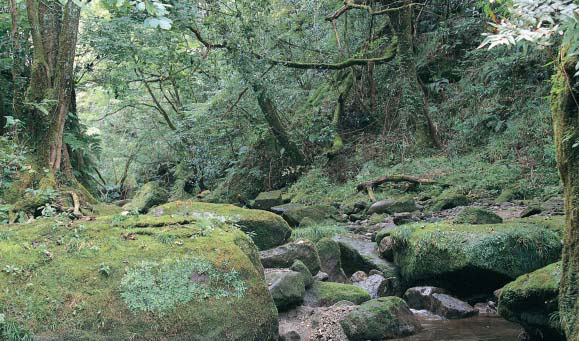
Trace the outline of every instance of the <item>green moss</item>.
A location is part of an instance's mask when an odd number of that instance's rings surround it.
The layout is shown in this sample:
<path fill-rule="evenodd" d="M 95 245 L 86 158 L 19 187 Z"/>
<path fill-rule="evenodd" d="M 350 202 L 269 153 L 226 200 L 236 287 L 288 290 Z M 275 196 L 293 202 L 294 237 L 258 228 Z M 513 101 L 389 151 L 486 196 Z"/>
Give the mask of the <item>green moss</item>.
<path fill-rule="evenodd" d="M 80 221 L 67 225 L 56 224 L 54 220 L 41 220 L 29 225 L 8 225 L 0 227 L 0 232 L 8 237 L 0 239 L 0 314 L 40 338 L 71 339 L 127 339 L 136 337 L 140 339 L 178 338 L 183 339 L 272 339 L 277 337 L 277 312 L 263 280 L 263 273 L 256 247 L 246 235 L 233 226 L 221 223 L 210 226 L 191 221 L 187 223 L 177 216 L 172 222 L 166 217 L 130 217 L 131 226 L 114 223 L 115 216 L 98 218 L 94 221 Z M 190 292 L 186 278 L 196 281 L 200 287 Z M 160 236 L 176 236 L 175 242 L 165 243 Z M 195 269 L 198 276 L 193 275 L 190 269 Z M 183 298 L 192 299 L 187 305 Z"/>
<path fill-rule="evenodd" d="M 461 206 L 465 206 L 469 204 L 468 198 L 463 194 L 453 189 L 450 189 L 445 191 L 436 199 L 432 208 L 433 211 L 440 211 L 457 207 Z"/>
<path fill-rule="evenodd" d="M 315 303 L 321 306 L 330 306 L 336 303 L 344 300 L 359 304 L 370 300 L 371 298 L 368 292 L 361 288 L 351 285 L 332 282 L 322 282 L 316 281 L 310 290 L 309 294 L 313 295 Z"/>
<path fill-rule="evenodd" d="M 417 282 L 445 277 L 459 276 L 460 274 L 477 277 L 468 279 L 481 285 L 489 281 L 490 286 L 500 284 L 501 278 L 508 278 L 512 279 L 556 261 L 559 259 L 562 247 L 559 236 L 544 225 L 520 221 L 514 221 L 502 224 L 486 225 L 415 224 L 394 229 L 391 233 L 393 239 L 395 262 L 400 266 L 402 275 L 411 284 Z M 491 283 L 494 278 L 498 283 Z"/>
<path fill-rule="evenodd" d="M 306 218 L 308 218 L 316 223 L 322 223 L 333 218 L 337 215 L 338 212 L 337 209 L 331 206 L 319 205 L 314 206 L 309 206 L 297 207 L 291 208 L 283 212 L 283 217 L 293 226 L 298 226 Z"/>
<path fill-rule="evenodd" d="M 521 199 L 522 197 L 518 191 L 514 189 L 504 189 L 496 200 L 497 203 L 500 203 L 511 202 L 518 199 Z"/>
<path fill-rule="evenodd" d="M 528 274 L 523 275 L 519 277 L 514 281 L 506 285 L 501 291 L 498 308 L 500 315 L 511 321 L 521 324 L 532 337 L 543 335 L 543 339 L 554 340 L 564 340 L 558 316 L 558 297 L 561 274 L 561 262 L 557 262 Z"/>
<path fill-rule="evenodd" d="M 378 245 L 380 245 L 381 240 L 385 237 L 390 235 L 392 231 L 391 229 L 383 229 L 376 233 L 375 240 Z"/>
<path fill-rule="evenodd" d="M 454 223 L 459 224 L 498 224 L 503 222 L 503 219 L 501 217 L 490 211 L 482 208 L 474 207 L 466 207 L 460 211 L 454 220 Z"/>
<path fill-rule="evenodd" d="M 297 228 L 292 231 L 291 239 L 293 240 L 304 239 L 309 240 L 315 243 L 324 238 L 328 237 L 330 238 L 339 235 L 345 234 L 349 231 L 343 226 L 334 224 L 317 224 L 301 228 Z"/>
<path fill-rule="evenodd" d="M 153 181 L 145 184 L 135 195 L 131 202 L 124 206 L 125 209 L 130 210 L 136 210 L 141 213 L 147 213 L 152 207 L 166 203 L 169 197 L 168 191 L 164 190 L 157 182 Z"/>
<path fill-rule="evenodd" d="M 245 232 L 249 234 L 259 249 L 263 250 L 272 248 L 282 244 L 287 241 L 291 234 L 291 229 L 285 221 L 279 216 L 273 213 L 265 211 L 244 209 L 236 206 L 225 204 L 215 204 L 187 201 L 176 201 L 158 207 L 153 210 L 152 214 L 156 215 L 190 217 L 216 217 L 236 224 Z"/>

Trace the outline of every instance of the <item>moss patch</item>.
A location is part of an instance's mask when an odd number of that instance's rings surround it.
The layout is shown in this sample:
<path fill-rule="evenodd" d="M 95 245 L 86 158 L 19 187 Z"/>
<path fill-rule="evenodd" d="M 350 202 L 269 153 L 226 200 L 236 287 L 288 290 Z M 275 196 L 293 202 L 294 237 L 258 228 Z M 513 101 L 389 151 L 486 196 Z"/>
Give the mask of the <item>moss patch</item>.
<path fill-rule="evenodd" d="M 338 302 L 346 300 L 354 303 L 358 305 L 370 300 L 371 298 L 368 292 L 361 288 L 351 285 L 332 282 L 322 282 L 316 281 L 306 293 L 305 302 L 310 305 L 323 306 L 330 306 Z"/>

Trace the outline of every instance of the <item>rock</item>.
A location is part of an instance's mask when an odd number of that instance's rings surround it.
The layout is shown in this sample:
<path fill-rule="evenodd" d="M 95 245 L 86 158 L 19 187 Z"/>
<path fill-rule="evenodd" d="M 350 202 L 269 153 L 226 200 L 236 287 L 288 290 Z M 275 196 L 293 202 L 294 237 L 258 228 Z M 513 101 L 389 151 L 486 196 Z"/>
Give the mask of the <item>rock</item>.
<path fill-rule="evenodd" d="M 260 258 L 261 262 L 265 268 L 288 268 L 297 260 L 302 261 L 310 271 L 312 273 L 317 273 L 320 269 L 320 259 L 316 248 L 313 243 L 307 240 L 298 240 L 278 247 L 273 249 L 262 251 L 260 253 Z"/>
<path fill-rule="evenodd" d="M 364 271 L 358 271 L 353 274 L 352 275 L 350 279 L 353 282 L 360 282 L 365 280 L 369 277 L 368 276 Z"/>
<path fill-rule="evenodd" d="M 365 290 L 352 285 L 332 282 L 322 282 L 316 281 L 311 288 L 307 290 L 304 299 L 304 305 L 311 306 L 330 306 L 341 301 L 347 301 L 352 302 L 355 304 L 360 304 L 371 299 L 369 293 Z"/>
<path fill-rule="evenodd" d="M 492 291 L 521 275 L 532 271 L 558 260 L 562 249 L 561 241 L 557 233 L 541 223 L 521 222 L 509 222 L 509 223 L 490 225 L 453 225 L 441 223 L 407 226 L 399 227 L 391 232 L 394 248 L 395 263 L 400 267 L 402 277 L 410 286 L 431 283 L 444 287 L 459 294 L 467 295 Z"/>
<path fill-rule="evenodd" d="M 370 294 L 371 298 L 376 298 L 380 297 L 380 288 L 384 288 L 387 286 L 383 282 L 387 280 L 381 275 L 376 274 L 370 276 L 363 280 L 354 282 L 354 280 L 352 284 L 365 290 Z"/>
<path fill-rule="evenodd" d="M 273 207 L 278 206 L 284 204 L 282 197 L 282 192 L 278 190 L 274 191 L 266 192 L 261 192 L 254 200 L 254 208 L 265 210 L 269 210 Z"/>
<path fill-rule="evenodd" d="M 294 331 L 290 331 L 282 335 L 280 335 L 279 340 L 280 341 L 298 341 L 302 340 L 301 337 L 298 332 Z"/>
<path fill-rule="evenodd" d="M 290 270 L 297 272 L 298 272 L 302 275 L 304 282 L 305 287 L 308 288 L 314 283 L 314 278 L 309 270 L 301 260 L 296 260 L 294 262 L 290 268 Z"/>
<path fill-rule="evenodd" d="M 140 213 L 147 213 L 152 207 L 166 203 L 169 197 L 168 192 L 160 186 L 158 182 L 154 181 L 147 183 L 141 187 L 141 189 L 136 193 L 134 197 L 129 203 L 124 205 L 123 208 L 127 210 L 136 210 Z"/>
<path fill-rule="evenodd" d="M 116 216 L 105 216 L 71 223 L 70 227 L 51 231 L 53 238 L 47 238 L 47 232 L 55 221 L 47 219 L 24 225 L 0 225 L 0 233 L 9 233 L 9 239 L 0 238 L 0 255 L 3 269 L 5 264 L 17 265 L 27 273 L 0 272 L 0 305 L 6 320 L 40 340 L 128 340 L 136 337 L 153 340 L 170 339 L 189 340 L 276 340 L 278 336 L 277 311 L 266 285 L 256 246 L 247 235 L 231 224 L 221 222 L 215 223 L 210 231 L 190 217 L 157 217 L 142 215 L 120 219 Z"/>
<path fill-rule="evenodd" d="M 539 206 L 530 206 L 528 207 L 520 213 L 520 217 L 523 218 L 525 218 L 540 214 L 543 210 L 543 208 Z"/>
<path fill-rule="evenodd" d="M 414 287 L 407 289 L 405 293 L 403 298 L 407 303 L 410 308 L 420 310 L 427 310 L 432 311 L 433 302 L 432 295 L 436 293 L 443 294 L 447 292 L 442 288 L 427 286 L 423 286 L 421 287 Z"/>
<path fill-rule="evenodd" d="M 320 271 L 314 276 L 314 280 L 317 281 L 327 281 L 329 279 L 329 275 L 327 273 Z"/>
<path fill-rule="evenodd" d="M 415 215 L 411 213 L 406 212 L 404 213 L 398 213 L 394 214 L 393 220 L 394 224 L 398 226 L 419 221 L 419 218 L 415 216 Z"/>
<path fill-rule="evenodd" d="M 504 189 L 496 200 L 496 203 L 502 204 L 501 203 L 511 202 L 520 198 L 521 198 L 521 196 L 518 190 L 510 189 Z"/>
<path fill-rule="evenodd" d="M 478 311 L 478 314 L 483 316 L 494 317 L 498 316 L 498 311 L 497 313 L 496 305 L 492 302 L 488 301 L 490 302 L 484 303 L 478 303 L 474 305 L 474 309 Z"/>
<path fill-rule="evenodd" d="M 373 269 L 373 270 L 370 271 L 368 275 L 371 276 L 373 275 L 377 275 L 384 276 L 384 273 L 378 270 Z"/>
<path fill-rule="evenodd" d="M 382 297 L 364 303 L 348 314 L 340 323 L 349 340 L 353 341 L 382 340 L 405 337 L 415 334 L 422 329 L 421 325 L 402 299 L 395 297 Z"/>
<path fill-rule="evenodd" d="M 339 214 L 336 208 L 332 206 L 316 205 L 318 206 L 306 206 L 290 208 L 283 212 L 282 217 L 292 226 L 299 226 L 300 222 L 306 217 L 310 219 L 316 223 L 322 223 L 328 220 L 332 219 Z"/>
<path fill-rule="evenodd" d="M 378 289 L 378 297 L 395 296 L 400 296 L 401 294 L 402 289 L 402 285 L 397 277 L 388 277 L 383 280 L 380 285 Z"/>
<path fill-rule="evenodd" d="M 374 269 L 378 270 L 384 273 L 385 277 L 398 277 L 398 271 L 393 263 L 391 263 L 381 258 L 378 252 L 376 244 L 372 242 L 353 235 L 351 236 L 341 235 L 331 238 L 340 245 L 342 267 L 347 275 L 360 270 L 363 271 L 368 272 Z"/>
<path fill-rule="evenodd" d="M 392 237 L 388 236 L 387 236 L 383 238 L 382 239 L 379 245 L 379 249 L 380 255 L 384 258 L 389 261 L 393 261 L 394 255 L 394 251 Z"/>
<path fill-rule="evenodd" d="M 368 223 L 371 225 L 376 225 L 382 223 L 383 223 L 386 218 L 386 215 L 384 214 L 372 214 L 370 218 Z"/>
<path fill-rule="evenodd" d="M 382 214 L 384 213 L 391 214 L 406 212 L 412 212 L 418 209 L 415 202 L 413 198 L 403 198 L 394 200 L 390 199 L 381 200 L 371 205 L 367 212 L 368 215 L 377 214 Z"/>
<path fill-rule="evenodd" d="M 300 227 L 304 227 L 316 225 L 317 223 L 312 219 L 308 217 L 303 218 L 299 224 Z"/>
<path fill-rule="evenodd" d="M 257 246 L 260 250 L 269 249 L 281 245 L 287 241 L 291 235 L 291 229 L 283 219 L 274 213 L 258 210 L 240 208 L 233 205 L 223 204 L 216 204 L 187 201 L 176 201 L 158 207 L 153 210 L 155 212 L 162 211 L 164 216 L 175 216 L 200 218 L 218 222 L 222 220 L 228 222 L 233 223 L 243 231 L 249 234 Z"/>
<path fill-rule="evenodd" d="M 362 214 L 351 214 L 348 219 L 351 222 L 358 222 L 364 220 L 366 216 Z"/>
<path fill-rule="evenodd" d="M 467 207 L 462 209 L 455 218 L 454 221 L 455 224 L 499 224 L 503 222 L 502 218 L 493 212 L 486 209 L 475 207 Z"/>
<path fill-rule="evenodd" d="M 432 299 L 432 306 L 430 310 L 435 314 L 443 317 L 449 319 L 459 319 L 468 317 L 476 315 L 479 312 L 472 307 L 472 306 L 467 303 L 446 294 L 435 293 L 431 295 Z"/>
<path fill-rule="evenodd" d="M 560 197 L 552 197 L 543 203 L 542 205 L 545 209 L 545 211 L 547 211 L 551 214 L 555 215 L 556 214 L 564 214 L 564 199 Z"/>
<path fill-rule="evenodd" d="M 265 278 L 268 288 L 279 311 L 282 311 L 301 304 L 305 293 L 305 286 L 302 273 L 301 273 L 285 269 L 265 269 Z"/>
<path fill-rule="evenodd" d="M 535 271 L 521 276 L 501 289 L 501 291 L 498 302 L 498 310 L 500 315 L 508 320 L 521 324 L 529 335 L 533 338 L 539 339 L 540 335 L 545 340 L 565 340 L 562 331 L 560 323 L 558 318 L 553 318 L 553 316 L 558 317 L 558 296 L 561 273 L 561 262 L 557 262 Z"/>
<path fill-rule="evenodd" d="M 279 215 L 283 215 L 283 213 L 291 209 L 298 208 L 302 208 L 306 206 L 300 204 L 294 203 L 289 203 L 285 204 L 271 207 L 270 210 L 271 211 Z"/>
<path fill-rule="evenodd" d="M 318 252 L 321 264 L 321 270 L 329 275 L 329 281 L 343 283 L 348 283 L 348 280 L 342 268 L 341 259 L 341 253 L 339 245 L 333 240 L 329 238 L 322 238 L 316 245 Z"/>
<path fill-rule="evenodd" d="M 376 234 L 374 241 L 379 245 L 381 241 L 384 237 L 389 236 L 392 230 L 396 228 L 396 226 L 395 225 L 391 225 L 383 228 L 379 231 Z"/>
<path fill-rule="evenodd" d="M 432 210 L 435 211 L 440 211 L 457 207 L 463 206 L 467 206 L 469 203 L 468 199 L 464 194 L 457 193 L 452 190 L 445 190 L 435 201 Z"/>

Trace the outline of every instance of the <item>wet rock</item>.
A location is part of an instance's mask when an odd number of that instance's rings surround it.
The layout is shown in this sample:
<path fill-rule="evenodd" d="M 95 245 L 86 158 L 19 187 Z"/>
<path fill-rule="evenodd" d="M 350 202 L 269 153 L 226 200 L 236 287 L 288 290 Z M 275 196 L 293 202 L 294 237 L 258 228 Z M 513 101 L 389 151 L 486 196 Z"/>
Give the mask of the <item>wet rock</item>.
<path fill-rule="evenodd" d="M 454 221 L 455 224 L 498 224 L 503 222 L 502 218 L 493 212 L 483 208 L 475 207 L 467 207 L 462 209 L 455 218 Z"/>
<path fill-rule="evenodd" d="M 302 339 L 299 333 L 295 331 L 290 331 L 282 335 L 280 335 L 279 340 L 280 341 L 298 341 L 302 340 Z"/>
<path fill-rule="evenodd" d="M 261 262 L 265 268 L 289 268 L 297 260 L 302 261 L 312 273 L 317 273 L 320 269 L 320 259 L 316 248 L 309 240 L 299 240 L 269 250 L 261 251 L 260 254 L 260 258 Z"/>
<path fill-rule="evenodd" d="M 561 273 L 561 263 L 557 262 L 528 274 L 523 275 L 518 278 L 501 289 L 498 302 L 498 310 L 500 315 L 508 320 L 521 324 L 530 336 L 537 339 L 542 336 L 544 340 L 565 340 L 558 318 L 552 318 L 553 315 L 558 313 L 558 296 Z"/>
<path fill-rule="evenodd" d="M 322 271 L 320 271 L 313 277 L 315 281 L 327 281 L 329 279 L 329 275 L 326 273 Z"/>
<path fill-rule="evenodd" d="M 479 312 L 476 310 L 469 304 L 451 296 L 444 294 L 434 293 L 436 294 L 432 294 L 432 304 L 431 311 L 437 315 L 444 317 L 448 319 L 457 319 L 464 318 L 476 315 Z"/>
<path fill-rule="evenodd" d="M 282 217 L 292 226 L 298 226 L 304 218 L 308 218 L 317 223 L 321 223 L 328 220 L 333 219 L 338 216 L 338 212 L 336 208 L 332 206 L 318 205 L 314 206 L 306 206 L 290 208 L 286 210 L 282 213 Z"/>
<path fill-rule="evenodd" d="M 520 215 L 521 218 L 525 218 L 540 214 L 543 210 L 543 208 L 539 206 L 530 206 L 521 212 Z"/>
<path fill-rule="evenodd" d="M 307 290 L 304 299 L 304 305 L 311 306 L 330 306 L 341 301 L 348 301 L 356 304 L 360 304 L 371 299 L 369 293 L 363 289 L 360 288 L 353 285 L 331 282 L 322 282 L 316 281 L 311 288 Z"/>
<path fill-rule="evenodd" d="M 386 279 L 381 275 L 376 274 L 368 277 L 363 280 L 359 281 L 353 281 L 352 284 L 363 289 L 367 291 L 373 299 L 384 295 L 380 295 L 380 288 L 385 288 L 383 283 Z"/>
<path fill-rule="evenodd" d="M 282 197 L 282 192 L 278 190 L 276 191 L 264 192 L 260 193 L 254 200 L 254 208 L 265 210 L 268 210 L 275 206 L 278 206 L 284 204 Z"/>
<path fill-rule="evenodd" d="M 393 261 L 394 255 L 394 250 L 392 238 L 389 236 L 383 237 L 379 245 L 379 249 L 380 255 L 384 258 L 389 261 Z"/>
<path fill-rule="evenodd" d="M 474 305 L 474 309 L 477 310 L 479 315 L 487 316 L 492 317 L 498 316 L 496 305 L 495 303 L 490 301 L 486 303 L 478 303 Z"/>
<path fill-rule="evenodd" d="M 290 270 L 301 273 L 304 280 L 304 284 L 306 288 L 310 288 L 314 281 L 314 280 L 313 276 L 309 270 L 302 261 L 298 260 L 297 260 L 291 265 Z"/>
<path fill-rule="evenodd" d="M 321 264 L 321 271 L 326 272 L 329 278 L 329 281 L 343 283 L 348 283 L 348 280 L 342 268 L 341 259 L 341 253 L 339 245 L 333 240 L 329 238 L 322 238 L 316 245 L 318 252 Z"/>
<path fill-rule="evenodd" d="M 415 287 L 407 289 L 404 295 L 404 299 L 407 303 L 410 308 L 420 310 L 427 310 L 432 311 L 433 301 L 432 295 L 436 293 L 443 294 L 447 292 L 444 289 L 436 287 L 428 286 L 423 286 L 421 287 Z"/>
<path fill-rule="evenodd" d="M 382 297 L 364 303 L 350 312 L 340 323 L 349 340 L 355 341 L 376 340 L 383 340 L 408 336 L 414 334 L 422 329 L 421 325 L 402 299 L 395 297 Z"/>
<path fill-rule="evenodd" d="M 368 215 L 377 214 L 385 214 L 383 213 L 392 214 L 406 212 L 412 212 L 418 209 L 415 202 L 412 198 L 393 199 L 387 199 L 379 201 L 371 205 L 367 212 Z"/>
<path fill-rule="evenodd" d="M 305 286 L 302 273 L 301 273 L 285 269 L 265 269 L 265 279 L 275 304 L 279 310 L 285 310 L 302 303 L 305 292 Z"/>

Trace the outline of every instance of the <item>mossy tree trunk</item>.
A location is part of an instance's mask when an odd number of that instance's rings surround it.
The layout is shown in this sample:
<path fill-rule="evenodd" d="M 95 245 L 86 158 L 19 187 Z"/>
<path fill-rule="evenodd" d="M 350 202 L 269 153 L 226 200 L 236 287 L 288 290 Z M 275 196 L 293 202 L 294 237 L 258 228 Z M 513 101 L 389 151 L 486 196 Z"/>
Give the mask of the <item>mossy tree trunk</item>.
<path fill-rule="evenodd" d="M 417 147 L 440 147 L 435 128 L 433 123 L 430 117 L 425 95 L 419 82 L 416 67 L 416 58 L 414 53 L 413 32 L 413 9 L 411 5 L 411 0 L 404 0 L 404 6 L 398 11 L 393 11 L 390 15 L 390 19 L 393 25 L 393 29 L 398 37 L 398 48 L 396 61 L 399 67 L 399 75 L 402 86 L 400 104 L 400 109 L 403 114 L 401 119 L 408 121 L 414 129 Z"/>
<path fill-rule="evenodd" d="M 337 101 L 331 123 L 334 134 L 333 144 L 329 153 L 332 155 L 339 153 L 343 148 L 343 140 L 340 131 L 340 121 L 343 116 L 345 109 L 345 103 L 347 98 L 354 83 L 354 69 L 340 70 L 336 75 L 336 81 L 338 93 Z"/>
<path fill-rule="evenodd" d="M 252 87 L 257 96 L 258 104 L 275 137 L 278 142 L 285 150 L 285 152 L 294 165 L 301 165 L 305 164 L 305 156 L 295 143 L 291 140 L 290 135 L 286 128 L 282 122 L 278 112 L 273 102 L 267 93 L 266 88 L 254 81 Z"/>
<path fill-rule="evenodd" d="M 63 138 L 65 123 L 73 100 L 74 62 L 80 15 L 80 7 L 70 0 L 63 5 L 59 0 L 27 0 L 26 5 L 34 49 L 30 80 L 26 94 L 25 102 L 32 103 L 30 110 L 22 114 L 32 139 L 36 143 L 34 148 L 38 165 L 49 169 L 55 174 L 60 171 L 63 164 L 70 163 L 65 157 Z"/>
<path fill-rule="evenodd" d="M 566 228 L 562 261 L 563 267 L 561 282 L 559 303 L 561 323 L 568 340 L 579 340 L 579 327 L 576 322 L 579 311 L 579 177 L 579 78 L 574 77 L 576 64 L 579 60 L 578 56 L 570 57 L 566 55 L 566 51 L 563 47 L 560 53 L 556 74 L 553 79 L 551 98 L 551 107 L 553 118 L 558 167 L 564 187 L 565 199 Z"/>

